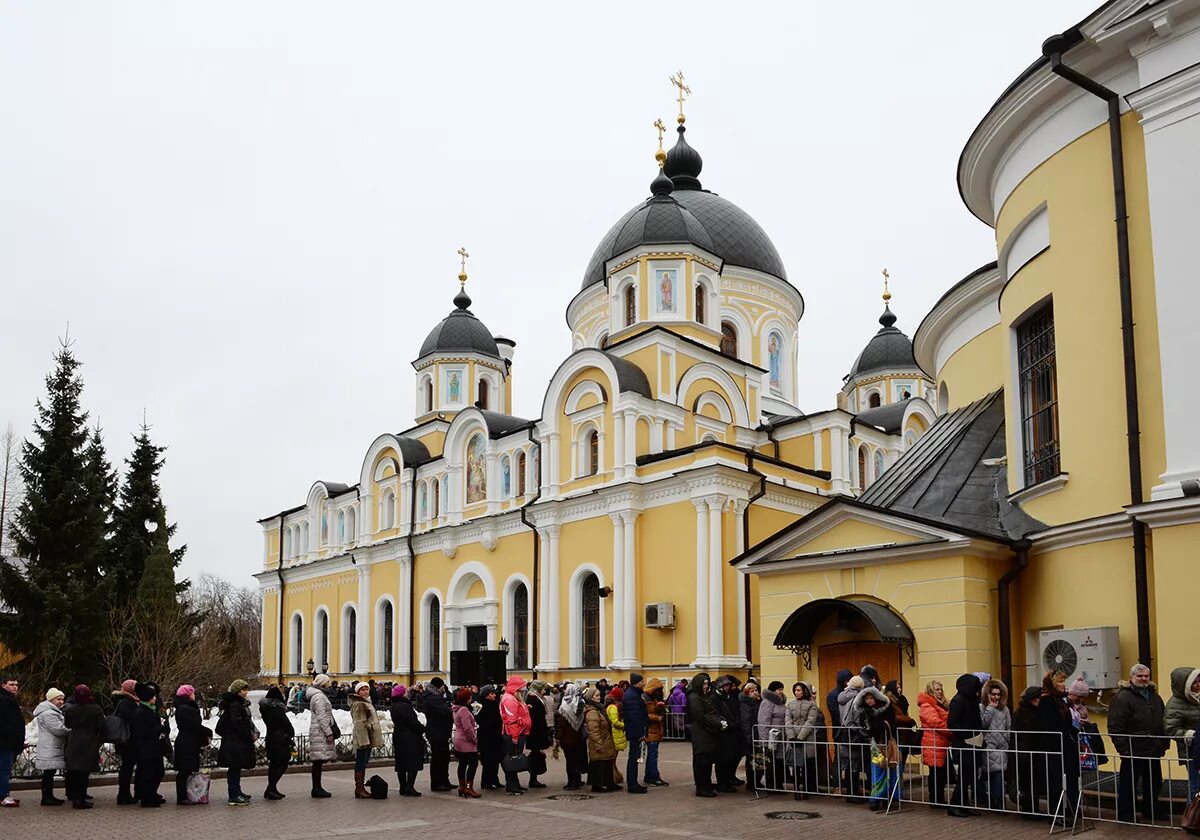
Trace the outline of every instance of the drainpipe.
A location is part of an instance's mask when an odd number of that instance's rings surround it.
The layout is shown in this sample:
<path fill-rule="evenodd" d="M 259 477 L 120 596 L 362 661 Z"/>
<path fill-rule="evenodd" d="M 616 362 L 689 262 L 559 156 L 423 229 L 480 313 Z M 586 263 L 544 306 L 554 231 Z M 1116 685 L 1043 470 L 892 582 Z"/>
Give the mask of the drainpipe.
<path fill-rule="evenodd" d="M 409 660 L 408 677 L 409 685 L 413 685 L 415 674 L 415 662 L 417 654 L 415 643 L 415 624 L 416 620 L 415 601 L 415 569 L 416 555 L 413 545 L 413 540 L 416 523 L 415 515 L 417 510 L 416 501 L 417 467 L 415 463 L 411 468 L 412 478 L 410 485 L 410 523 L 406 538 L 406 542 L 410 558 L 409 569 Z"/>
<path fill-rule="evenodd" d="M 748 550 L 750 546 L 749 537 L 750 532 L 749 523 L 749 515 L 754 502 L 766 495 L 766 475 L 754 469 L 752 464 L 755 453 L 751 447 L 746 454 L 746 470 L 759 478 L 759 488 L 757 492 L 749 497 L 742 521 L 743 538 L 742 543 L 744 550 Z M 743 577 L 744 623 L 744 632 L 746 643 L 744 655 L 748 662 L 753 663 L 753 641 L 752 602 L 750 576 L 746 573 Z M 773 431 L 768 427 L 768 440 Z M 776 454 L 779 443 L 775 441 Z"/>
<path fill-rule="evenodd" d="M 532 667 L 532 678 L 537 679 L 536 665 L 540 659 L 539 631 L 540 623 L 540 538 L 535 525 L 527 519 L 527 508 L 539 500 L 541 493 L 540 476 L 535 476 L 537 489 L 532 499 L 520 507 L 521 522 L 533 532 L 533 590 L 530 594 L 532 618 L 531 624 L 532 642 L 531 649 Z M 527 432 L 529 439 L 537 448 L 539 468 L 541 463 L 541 446 L 540 439 L 536 439 L 533 434 L 533 426 L 529 425 Z"/>
<path fill-rule="evenodd" d="M 998 580 L 998 618 L 1001 676 L 1004 683 L 1011 688 L 1013 684 L 1012 677 L 1012 636 L 1010 586 L 1028 566 L 1029 541 L 1024 539 L 1014 544 L 1014 557 L 1012 566 Z"/>
<path fill-rule="evenodd" d="M 279 517 L 279 557 L 276 571 L 280 587 L 277 608 L 278 625 L 277 630 L 277 662 L 279 674 L 278 681 L 280 685 L 284 684 L 283 636 L 284 624 L 284 595 L 285 583 L 282 571 L 284 559 L 283 554 L 283 524 L 284 518 L 282 513 Z"/>
<path fill-rule="evenodd" d="M 1048 60 L 1052 72 L 1107 103 L 1114 201 L 1123 351 L 1130 500 L 1131 507 L 1143 503 L 1142 468 L 1131 276 L 1129 249 L 1128 216 L 1124 172 L 1123 146 L 1120 119 L 1120 95 L 1063 63 L 1062 52 L 1074 44 L 1075 38 L 1065 34 L 1052 37 L 1043 44 L 1043 54 Z M 1134 517 L 1132 521 L 1133 551 L 1139 663 L 1151 666 L 1151 642 L 1145 524 Z"/>

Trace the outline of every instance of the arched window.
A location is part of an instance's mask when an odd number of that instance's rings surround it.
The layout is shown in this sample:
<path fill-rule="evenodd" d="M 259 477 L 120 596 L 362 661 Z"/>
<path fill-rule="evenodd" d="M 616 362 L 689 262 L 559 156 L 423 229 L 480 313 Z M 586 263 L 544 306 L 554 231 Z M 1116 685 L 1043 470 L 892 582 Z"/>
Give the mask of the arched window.
<path fill-rule="evenodd" d="M 427 377 L 425 380 L 424 393 L 425 391 L 425 408 L 427 412 L 432 412 L 434 408 L 434 399 L 433 382 L 431 377 Z"/>
<path fill-rule="evenodd" d="M 383 601 L 380 606 L 379 622 L 380 626 L 380 655 L 382 671 L 390 673 L 393 669 L 394 612 L 393 604 L 389 601 Z"/>
<path fill-rule="evenodd" d="M 738 357 L 738 340 L 736 330 L 732 323 L 725 321 L 721 325 L 721 340 L 720 351 L 727 356 Z"/>
<path fill-rule="evenodd" d="M 480 379 L 478 385 L 478 407 L 486 411 L 489 407 L 489 382 L 485 379 Z"/>
<path fill-rule="evenodd" d="M 624 291 L 624 299 L 625 327 L 632 326 L 636 320 L 636 288 L 634 284 L 630 284 Z"/>
<path fill-rule="evenodd" d="M 429 642 L 428 646 L 429 656 L 427 666 L 429 671 L 440 671 L 441 618 L 440 613 L 440 604 L 439 599 L 435 596 L 430 599 L 429 605 L 428 622 L 427 630 Z"/>
<path fill-rule="evenodd" d="M 380 522 L 381 529 L 389 529 L 395 526 L 395 494 L 389 489 L 384 495 L 381 503 Z"/>
<path fill-rule="evenodd" d="M 937 395 L 936 406 L 938 413 L 943 415 L 947 413 L 949 401 L 948 387 L 945 381 L 939 384 Z"/>
<path fill-rule="evenodd" d="M 329 530 L 328 515 L 324 513 L 321 515 L 320 530 L 320 542 L 322 546 L 327 545 L 328 543 Z"/>
<path fill-rule="evenodd" d="M 291 630 L 292 634 L 291 643 L 291 660 L 290 671 L 295 674 L 300 674 L 304 672 L 303 646 L 303 619 L 301 615 L 297 614 L 293 616 Z"/>
<path fill-rule="evenodd" d="M 869 408 L 878 408 L 881 404 L 881 397 L 879 391 L 872 391 L 868 396 L 868 404 Z"/>
<path fill-rule="evenodd" d="M 697 283 L 695 290 L 695 319 L 699 324 L 704 324 L 706 320 L 705 315 L 705 305 L 706 291 L 702 284 Z"/>
<path fill-rule="evenodd" d="M 349 542 L 355 542 L 357 538 L 356 523 L 356 512 L 353 508 L 347 509 L 347 538 Z"/>
<path fill-rule="evenodd" d="M 869 483 L 867 477 L 867 455 L 865 446 L 859 446 L 857 456 L 857 473 L 859 489 L 865 489 Z"/>
<path fill-rule="evenodd" d="M 527 480 L 526 478 L 527 464 L 526 452 L 522 451 L 518 453 L 516 461 L 517 483 L 517 496 L 524 497 L 527 491 Z"/>
<path fill-rule="evenodd" d="M 599 472 L 599 439 L 597 431 L 594 429 L 588 432 L 585 441 L 586 447 L 585 475 L 597 475 Z"/>
<path fill-rule="evenodd" d="M 514 589 L 513 598 L 513 667 L 517 670 L 523 670 L 528 668 L 528 653 L 529 604 L 528 591 L 524 583 L 518 583 Z"/>
<path fill-rule="evenodd" d="M 581 665 L 586 668 L 596 668 L 600 666 L 600 607 L 599 582 L 595 574 L 588 574 L 581 583 L 581 613 L 579 617 L 581 629 Z"/>
<path fill-rule="evenodd" d="M 511 462 L 509 457 L 506 455 L 501 458 L 500 464 L 501 480 L 501 497 L 505 499 L 510 498 L 512 489 L 511 476 Z"/>
<path fill-rule="evenodd" d="M 432 483 L 432 493 L 433 497 L 432 506 L 432 516 L 436 519 L 441 515 L 440 508 L 440 481 L 434 479 Z"/>
<path fill-rule="evenodd" d="M 345 511 L 339 511 L 337 517 L 337 536 L 339 544 L 344 544 L 346 541 L 346 520 Z"/>
<path fill-rule="evenodd" d="M 344 632 L 344 640 L 343 661 L 345 665 L 344 670 L 349 673 L 353 673 L 356 669 L 357 663 L 356 659 L 357 645 L 357 611 L 352 607 L 348 607 L 343 614 Z"/>
<path fill-rule="evenodd" d="M 883 450 L 879 449 L 874 451 L 873 462 L 873 475 L 876 480 L 882 475 L 885 469 L 885 458 Z"/>
<path fill-rule="evenodd" d="M 315 667 L 322 672 L 326 672 L 329 667 L 329 617 L 327 612 L 320 610 L 317 615 L 317 631 L 315 657 Z"/>
<path fill-rule="evenodd" d="M 290 559 L 293 555 L 292 534 L 292 530 L 290 527 L 283 530 L 282 534 L 283 544 L 283 550 L 282 552 L 285 559 Z"/>

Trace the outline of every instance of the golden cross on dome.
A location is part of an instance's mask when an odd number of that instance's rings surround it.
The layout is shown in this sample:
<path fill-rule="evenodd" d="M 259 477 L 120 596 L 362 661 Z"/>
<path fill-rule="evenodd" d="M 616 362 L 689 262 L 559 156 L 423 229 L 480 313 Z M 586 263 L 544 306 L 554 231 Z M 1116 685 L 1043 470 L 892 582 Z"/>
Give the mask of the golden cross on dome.
<path fill-rule="evenodd" d="M 467 279 L 466 266 L 466 259 L 470 256 L 464 246 L 456 251 L 461 258 L 461 268 L 458 278 L 461 284 L 465 285 Z"/>
<path fill-rule="evenodd" d="M 683 72 L 681 70 L 669 77 L 669 82 L 677 88 L 677 99 L 679 107 L 679 113 L 676 121 L 682 125 L 685 121 L 683 106 L 684 99 L 693 93 L 685 83 Z"/>
<path fill-rule="evenodd" d="M 661 168 L 665 160 L 666 154 L 663 148 L 663 138 L 665 126 L 660 117 L 654 121 L 653 126 L 657 129 L 658 139 L 658 148 L 655 157 Z"/>
<path fill-rule="evenodd" d="M 892 296 L 889 290 L 888 284 L 890 277 L 888 270 L 885 267 L 882 271 L 884 282 L 884 288 L 883 299 L 886 305 L 889 302 Z"/>

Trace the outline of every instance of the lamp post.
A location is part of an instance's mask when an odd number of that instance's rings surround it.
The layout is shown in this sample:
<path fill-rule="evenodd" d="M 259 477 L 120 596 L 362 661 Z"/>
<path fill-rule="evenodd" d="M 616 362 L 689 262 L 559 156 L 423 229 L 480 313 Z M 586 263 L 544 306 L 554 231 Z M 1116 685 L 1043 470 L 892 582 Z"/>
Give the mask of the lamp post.
<path fill-rule="evenodd" d="M 310 678 L 310 680 L 315 678 L 316 673 L 315 668 L 315 662 L 311 658 L 307 661 L 306 666 L 307 672 Z"/>
<path fill-rule="evenodd" d="M 506 657 L 509 652 L 510 648 L 510 644 L 505 638 L 501 637 L 498 646 L 499 650 L 504 653 Z"/>

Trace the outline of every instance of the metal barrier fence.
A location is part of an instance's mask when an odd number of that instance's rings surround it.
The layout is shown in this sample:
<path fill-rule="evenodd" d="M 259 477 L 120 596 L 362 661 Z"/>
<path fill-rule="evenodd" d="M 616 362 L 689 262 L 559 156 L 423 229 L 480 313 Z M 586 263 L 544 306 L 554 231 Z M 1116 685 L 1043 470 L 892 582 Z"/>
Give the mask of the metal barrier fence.
<path fill-rule="evenodd" d="M 689 732 L 686 717 L 686 712 L 667 712 L 665 716 L 663 738 L 664 740 L 681 741 L 689 739 Z"/>
<path fill-rule="evenodd" d="M 1078 811 L 1081 824 L 1089 820 L 1149 827 L 1178 828 L 1186 805 L 1200 791 L 1200 780 L 1181 740 L 1166 736 L 1125 736 L 1082 733 L 1078 738 L 1081 761 Z"/>

